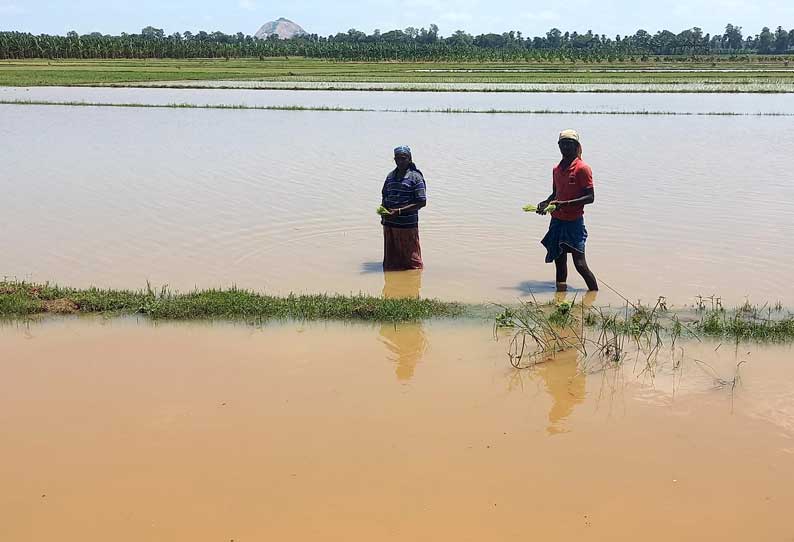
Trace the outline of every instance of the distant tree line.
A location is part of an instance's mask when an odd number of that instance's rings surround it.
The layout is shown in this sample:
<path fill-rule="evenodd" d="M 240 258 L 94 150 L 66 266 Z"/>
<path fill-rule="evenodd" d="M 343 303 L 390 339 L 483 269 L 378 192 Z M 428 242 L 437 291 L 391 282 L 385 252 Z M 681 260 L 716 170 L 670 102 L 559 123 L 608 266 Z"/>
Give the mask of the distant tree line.
<path fill-rule="evenodd" d="M 696 27 L 676 33 L 664 30 L 652 34 L 642 29 L 632 35 L 609 37 L 603 34 L 564 32 L 554 27 L 543 36 L 524 37 L 520 31 L 474 35 L 459 30 L 447 37 L 439 36 L 437 25 L 430 25 L 428 29 L 411 27 L 382 33 L 377 29 L 370 35 L 355 29 L 325 37 L 314 34 L 283 40 L 273 36 L 263 40 L 241 33 L 229 35 L 220 32 L 176 33 L 167 36 L 160 28 L 146 27 L 138 34 L 105 35 L 98 33 L 80 35 L 73 31 L 64 36 L 15 32 L 0 32 L 0 59 L 48 58 L 95 59 L 132 58 L 227 58 L 296 56 L 341 60 L 413 60 L 418 61 L 463 60 L 482 61 L 561 60 L 606 61 L 662 55 L 681 57 L 747 54 L 764 55 L 788 54 L 794 51 L 794 28 L 788 31 L 779 26 L 773 31 L 765 26 L 759 34 L 744 36 L 740 27 L 728 23 L 723 34 L 711 35 Z"/>

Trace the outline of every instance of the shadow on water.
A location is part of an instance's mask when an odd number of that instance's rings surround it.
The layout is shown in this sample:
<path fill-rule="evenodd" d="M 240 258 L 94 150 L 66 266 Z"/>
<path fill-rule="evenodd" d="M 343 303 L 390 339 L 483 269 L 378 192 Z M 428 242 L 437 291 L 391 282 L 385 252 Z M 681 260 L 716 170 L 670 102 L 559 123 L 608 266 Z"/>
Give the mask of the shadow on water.
<path fill-rule="evenodd" d="M 370 261 L 368 262 L 364 262 L 361 264 L 360 273 L 361 274 L 379 273 L 383 272 L 383 266 L 382 261 Z"/>
<path fill-rule="evenodd" d="M 516 290 L 520 292 L 524 295 L 529 295 L 535 293 L 541 293 L 554 292 L 556 289 L 555 281 L 526 280 L 515 286 L 507 287 L 502 287 L 502 289 L 511 290 Z"/>
<path fill-rule="evenodd" d="M 540 293 L 551 293 L 556 291 L 556 285 L 555 281 L 528 280 L 522 282 L 515 286 L 507 287 L 500 287 L 504 290 L 517 290 L 523 295 L 528 295 Z M 588 290 L 581 288 L 576 288 L 568 284 L 567 292 L 585 292 Z"/>
<path fill-rule="evenodd" d="M 413 322 L 411 323 L 385 323 L 380 326 L 380 339 L 390 353 L 389 360 L 396 364 L 395 373 L 398 380 L 410 380 L 413 376 L 416 366 L 421 360 L 428 345 L 422 322 Z M 421 287 L 421 270 L 408 270 L 410 271 L 384 272 L 384 280 L 383 297 L 389 299 L 412 298 L 418 298 Z"/>

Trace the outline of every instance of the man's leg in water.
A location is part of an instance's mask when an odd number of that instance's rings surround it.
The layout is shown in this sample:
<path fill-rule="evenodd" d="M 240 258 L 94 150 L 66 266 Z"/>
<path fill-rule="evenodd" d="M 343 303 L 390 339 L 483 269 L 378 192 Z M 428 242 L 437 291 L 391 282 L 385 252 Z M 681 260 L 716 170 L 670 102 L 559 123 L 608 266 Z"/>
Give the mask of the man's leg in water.
<path fill-rule="evenodd" d="M 567 276 L 568 272 L 567 263 L 567 254 L 564 250 L 554 261 L 556 270 L 556 291 L 562 292 L 567 290 Z"/>
<path fill-rule="evenodd" d="M 572 256 L 575 267 L 578 272 L 586 282 L 589 291 L 598 291 L 598 285 L 595 276 L 589 268 L 585 258 L 585 254 L 572 251 Z"/>

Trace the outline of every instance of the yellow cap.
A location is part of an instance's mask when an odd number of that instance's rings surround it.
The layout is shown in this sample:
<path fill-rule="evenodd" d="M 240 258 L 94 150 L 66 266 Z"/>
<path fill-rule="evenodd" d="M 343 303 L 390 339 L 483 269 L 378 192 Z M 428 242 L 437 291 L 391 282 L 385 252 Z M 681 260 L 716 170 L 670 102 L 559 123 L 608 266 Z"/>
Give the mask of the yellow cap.
<path fill-rule="evenodd" d="M 579 137 L 578 133 L 574 130 L 570 129 L 567 129 L 560 132 L 558 141 L 563 141 L 561 140 L 568 139 L 573 140 L 579 142 Z"/>

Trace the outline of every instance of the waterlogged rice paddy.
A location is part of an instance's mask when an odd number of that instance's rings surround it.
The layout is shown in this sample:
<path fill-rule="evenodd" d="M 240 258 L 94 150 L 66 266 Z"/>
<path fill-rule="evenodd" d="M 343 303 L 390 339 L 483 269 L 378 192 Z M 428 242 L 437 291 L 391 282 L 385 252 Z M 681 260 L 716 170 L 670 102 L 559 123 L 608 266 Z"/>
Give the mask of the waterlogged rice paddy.
<path fill-rule="evenodd" d="M 650 374 L 631 361 L 601 371 L 586 367 L 572 351 L 527 370 L 512 370 L 506 358 L 508 332 L 495 339 L 490 324 L 470 321 L 393 324 L 286 323 L 261 327 L 220 323 L 150 323 L 143 319 L 64 318 L 0 326 L 0 429 L 3 445 L 0 539 L 26 541 L 61 539 L 110 540 L 527 540 L 528 533 L 546 540 L 649 540 L 789 540 L 794 534 L 788 514 L 794 495 L 794 440 L 791 347 L 681 341 L 678 366 L 663 363 Z"/>
<path fill-rule="evenodd" d="M 693 304 L 697 295 L 705 308 L 751 301 L 777 319 L 790 315 L 794 212 L 786 149 L 794 147 L 794 128 L 788 117 L 792 105 L 777 95 L 502 94 L 424 93 L 158 89 L 10 89 L 0 90 L 0 99 L 30 95 L 41 101 L 226 105 L 230 99 L 254 106 L 361 104 L 380 111 L 356 112 L 0 105 L 0 135 L 5 151 L 0 187 L 0 276 L 77 287 L 139 289 L 145 315 L 30 316 L 0 322 L 1 540 L 194 540 L 604 540 L 774 540 L 794 539 L 788 511 L 794 499 L 794 353 L 787 339 L 748 342 L 683 334 L 651 355 L 627 334 L 619 357 L 595 350 L 599 326 L 585 328 L 589 354 L 570 347 L 516 370 L 508 357 L 515 328 L 494 328 L 495 303 L 552 299 L 553 272 L 539 243 L 549 220 L 520 210 L 548 195 L 559 129 L 577 127 L 596 180 L 596 204 L 587 208 L 588 260 L 603 285 L 598 295 L 582 297 L 580 278 L 571 271 L 569 300 L 624 306 L 622 294 L 651 304 L 662 294 L 671 306 Z M 369 294 L 386 298 L 431 297 L 486 305 L 466 317 L 378 323 L 244 318 L 190 322 L 164 291 L 236 286 L 265 294 L 314 293 Z M 420 212 L 424 272 L 381 273 L 381 230 L 374 211 L 395 144 L 409 143 L 428 183 L 429 206 Z M 384 112 L 393 101 L 402 109 L 558 108 L 568 113 L 535 115 Z M 587 115 L 574 111 L 667 108 L 682 115 Z M 233 292 L 225 298 L 236 312 L 268 300 Z M 288 302 L 274 317 L 296 317 Z"/>
<path fill-rule="evenodd" d="M 144 288 L 146 283 L 178 290 L 235 286 L 272 294 L 332 292 L 379 294 L 385 283 L 380 268 L 382 245 L 380 226 L 374 212 L 395 144 L 409 143 L 428 182 L 429 206 L 421 211 L 421 233 L 427 269 L 421 278 L 421 295 L 449 300 L 510 303 L 533 294 L 548 295 L 553 286 L 553 268 L 543 262 L 544 251 L 539 243 L 549 219 L 521 212 L 522 205 L 545 198 L 550 189 L 550 170 L 557 156 L 555 137 L 560 128 L 574 126 L 583 134 L 584 155 L 595 171 L 596 203 L 587 209 L 588 260 L 600 280 L 633 299 L 651 301 L 664 294 L 670 304 L 692 304 L 696 295 L 718 295 L 728 305 L 750 302 L 794 304 L 789 283 L 794 270 L 794 242 L 789 234 L 794 190 L 786 175 L 786 149 L 794 145 L 794 128 L 786 117 L 663 117 L 640 115 L 466 115 L 423 113 L 211 110 L 0 105 L 0 134 L 6 146 L 0 208 L 5 235 L 0 240 L 0 275 L 37 282 L 52 281 L 75 287 Z M 623 302 L 605 287 L 603 302 Z M 571 285 L 582 288 L 579 276 L 571 274 Z"/>
<path fill-rule="evenodd" d="M 416 111 L 421 110 L 442 111 L 455 110 L 478 111 L 507 110 L 516 111 L 555 112 L 631 113 L 656 112 L 683 114 L 726 114 L 749 115 L 794 114 L 794 100 L 784 94 L 715 94 L 703 99 L 680 93 L 590 93 L 570 94 L 550 92 L 527 93 L 523 92 L 403 92 L 387 90 L 376 92 L 317 90 L 308 93 L 274 89 L 268 90 L 199 88 L 118 88 L 64 87 L 0 87 L 0 102 L 34 102 L 159 105 L 324 108 L 366 109 L 376 111 Z"/>
<path fill-rule="evenodd" d="M 228 89 L 239 88 L 262 89 L 317 90 L 398 91 L 451 92 L 545 92 L 568 93 L 739 93 L 794 93 L 794 85 L 789 78 L 779 80 L 767 81 L 752 80 L 737 82 L 709 81 L 665 82 L 589 82 L 573 81 L 526 83 L 509 83 L 485 81 L 477 82 L 425 82 L 333 81 L 249 81 L 230 80 L 133 82 L 127 83 L 108 83 L 109 86 L 131 87 L 194 88 L 207 88 Z"/>

